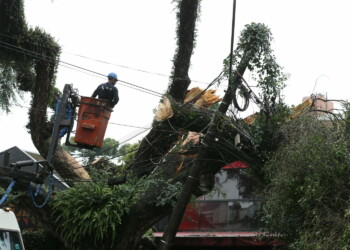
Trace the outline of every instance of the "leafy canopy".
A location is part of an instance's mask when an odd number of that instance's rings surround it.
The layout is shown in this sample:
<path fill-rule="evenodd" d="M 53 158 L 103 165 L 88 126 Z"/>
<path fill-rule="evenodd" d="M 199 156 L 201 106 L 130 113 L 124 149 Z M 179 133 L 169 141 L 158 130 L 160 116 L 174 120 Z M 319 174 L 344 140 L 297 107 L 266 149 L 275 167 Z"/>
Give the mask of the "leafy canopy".
<path fill-rule="evenodd" d="M 303 116 L 291 122 L 280 130 L 285 139 L 283 145 L 270 160 L 266 165 L 265 174 L 270 183 L 266 188 L 264 198 L 265 202 L 264 211 L 267 230 L 284 236 L 291 248 L 298 249 L 347 249 L 350 245 L 350 225 L 349 220 L 350 212 L 350 152 L 349 137 L 345 129 L 347 125 L 342 122 L 326 122 L 310 116 Z"/>

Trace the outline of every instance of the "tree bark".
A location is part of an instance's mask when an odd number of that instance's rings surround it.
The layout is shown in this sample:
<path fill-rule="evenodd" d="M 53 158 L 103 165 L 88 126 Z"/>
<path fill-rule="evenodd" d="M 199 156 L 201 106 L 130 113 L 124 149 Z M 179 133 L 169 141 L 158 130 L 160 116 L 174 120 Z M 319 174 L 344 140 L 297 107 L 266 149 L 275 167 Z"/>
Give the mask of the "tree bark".
<path fill-rule="evenodd" d="M 168 94 L 178 101 L 183 101 L 187 90 L 190 83 L 191 82 L 188 76 L 188 72 L 190 65 L 190 60 L 193 52 L 195 40 L 196 21 L 198 16 L 199 2 L 198 0 L 183 0 L 179 3 L 178 10 L 178 17 L 177 40 L 178 47 L 177 52 L 174 58 L 174 65 L 172 77 L 172 83 L 169 88 Z"/>
<path fill-rule="evenodd" d="M 183 0 L 179 2 L 177 37 L 178 48 L 174 60 L 174 67 L 171 84 L 168 91 L 169 96 L 182 103 L 183 101 L 190 82 L 188 73 L 190 62 L 194 47 L 195 35 L 195 27 L 198 14 L 199 0 Z M 151 172 L 153 168 L 154 162 L 159 160 L 164 154 L 166 154 L 177 141 L 179 136 L 179 133 L 171 128 L 170 124 L 154 122 L 151 130 L 140 143 L 140 148 L 135 155 L 135 160 L 131 167 L 131 168 L 137 176 L 141 177 Z"/>
<path fill-rule="evenodd" d="M 146 175 L 152 171 L 155 166 L 154 162 L 157 162 L 174 146 L 181 136 L 180 130 L 199 132 L 205 133 L 210 122 L 213 111 L 206 109 L 199 109 L 188 103 L 183 105 L 183 101 L 178 101 L 170 95 L 169 99 L 170 99 L 174 113 L 173 117 L 163 122 L 158 122 L 154 121 L 152 129 L 141 142 L 139 151 L 135 154 L 135 160 L 132 166 L 133 171 L 140 177 Z M 242 81 L 240 75 L 243 75 L 249 63 L 253 58 L 243 55 L 242 59 L 237 68 L 238 74 L 234 74 L 232 78 L 232 84 L 230 84 L 226 92 L 231 94 L 230 95 L 225 95 L 219 109 L 220 114 L 225 114 L 232 100 L 233 90 L 233 85 L 238 84 Z M 220 119 L 221 126 L 229 127 L 232 120 L 222 115 L 222 119 Z M 234 133 L 232 130 L 229 134 L 234 136 L 238 134 L 237 129 Z M 227 97 L 231 95 L 231 99 Z"/>
<path fill-rule="evenodd" d="M 150 228 L 158 221 L 164 217 L 171 212 L 172 208 L 170 205 L 162 206 L 156 206 L 155 201 L 160 193 L 161 186 L 156 189 L 152 189 L 147 191 L 140 199 L 140 201 L 131 208 L 131 214 L 124 218 L 122 225 L 118 226 L 117 238 L 116 242 L 118 242 L 115 249 L 122 250 L 137 250 L 140 241 L 145 232 Z"/>
<path fill-rule="evenodd" d="M 36 66 L 36 74 L 37 76 L 34 90 L 32 94 L 33 98 L 29 116 L 29 126 L 33 143 L 41 155 L 45 158 L 48 153 L 49 146 L 51 142 L 51 137 L 52 125 L 47 120 L 46 107 L 48 106 L 51 90 L 53 88 L 52 84 L 55 70 L 53 66 L 48 62 L 44 61 L 39 61 Z M 61 148 L 63 147 L 58 147 L 55 153 L 55 157 L 52 163 L 55 167 L 55 170 L 64 178 L 69 177 L 71 186 L 76 180 L 85 179 L 90 179 L 89 175 L 83 167 L 70 155 Z"/>

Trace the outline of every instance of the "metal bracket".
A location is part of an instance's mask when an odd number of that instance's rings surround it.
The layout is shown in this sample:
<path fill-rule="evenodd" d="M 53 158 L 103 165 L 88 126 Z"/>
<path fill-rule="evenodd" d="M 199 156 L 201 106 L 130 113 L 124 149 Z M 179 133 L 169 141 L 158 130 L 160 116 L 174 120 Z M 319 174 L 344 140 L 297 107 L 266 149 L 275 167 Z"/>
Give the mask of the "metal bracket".
<path fill-rule="evenodd" d="M 38 161 L 36 162 L 32 160 L 26 160 L 24 161 L 19 161 L 10 163 L 8 166 L 0 166 L 0 175 L 4 176 L 18 180 L 30 182 L 34 182 L 38 184 L 42 184 L 47 176 L 48 176 L 50 170 L 52 170 L 52 166 L 46 161 Z M 36 164 L 38 170 L 39 166 L 37 165 L 42 164 L 43 169 L 41 171 L 37 171 L 34 173 L 29 172 L 21 170 L 22 167 L 35 165 Z"/>

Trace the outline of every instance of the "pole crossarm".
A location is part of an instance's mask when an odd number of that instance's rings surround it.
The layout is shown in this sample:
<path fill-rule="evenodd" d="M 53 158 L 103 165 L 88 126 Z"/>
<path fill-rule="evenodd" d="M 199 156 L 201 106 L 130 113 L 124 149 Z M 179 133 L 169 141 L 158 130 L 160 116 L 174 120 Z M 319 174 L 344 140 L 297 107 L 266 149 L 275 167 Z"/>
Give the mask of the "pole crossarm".
<path fill-rule="evenodd" d="M 53 167 L 49 165 L 47 161 L 39 161 L 27 160 L 25 161 L 19 161 L 9 164 L 9 166 L 0 166 L 0 175 L 6 177 L 12 178 L 12 179 L 24 181 L 29 182 L 33 182 L 38 184 L 42 184 L 52 168 Z M 35 173 L 22 170 L 21 171 L 21 167 L 32 166 L 36 166 L 37 171 Z M 42 169 L 39 172 L 39 164 L 41 164 Z"/>

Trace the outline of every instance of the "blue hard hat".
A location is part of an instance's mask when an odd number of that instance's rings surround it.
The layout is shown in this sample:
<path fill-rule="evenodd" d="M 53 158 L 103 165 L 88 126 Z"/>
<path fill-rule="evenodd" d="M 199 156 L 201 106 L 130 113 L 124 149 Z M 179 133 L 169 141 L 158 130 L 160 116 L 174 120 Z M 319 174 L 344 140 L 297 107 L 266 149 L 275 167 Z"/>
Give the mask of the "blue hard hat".
<path fill-rule="evenodd" d="M 117 76 L 117 74 L 113 72 L 112 72 L 108 74 L 108 77 L 112 77 L 113 78 L 118 79 Z"/>

